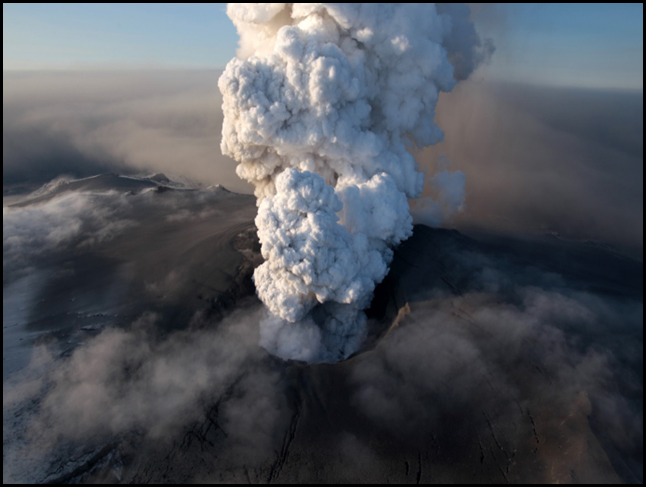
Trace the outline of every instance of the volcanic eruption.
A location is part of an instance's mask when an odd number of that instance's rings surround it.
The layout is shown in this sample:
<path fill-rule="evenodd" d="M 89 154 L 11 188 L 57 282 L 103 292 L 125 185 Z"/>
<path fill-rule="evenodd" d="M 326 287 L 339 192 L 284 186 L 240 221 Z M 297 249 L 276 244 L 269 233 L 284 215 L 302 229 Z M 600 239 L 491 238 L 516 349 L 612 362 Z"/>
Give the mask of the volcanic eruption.
<path fill-rule="evenodd" d="M 254 273 L 257 294 L 268 309 L 261 323 L 261 346 L 279 357 L 314 362 L 337 362 L 357 351 L 368 333 L 365 310 L 370 304 L 375 286 L 385 278 L 396 246 L 412 234 L 412 219 L 408 200 L 421 197 L 425 178 L 410 151 L 440 142 L 444 135 L 433 119 L 440 92 L 448 92 L 491 52 L 491 45 L 482 44 L 469 19 L 469 9 L 464 6 L 433 4 L 273 4 L 229 4 L 227 12 L 240 33 L 239 56 L 230 61 L 219 81 L 224 113 L 221 150 L 238 162 L 237 175 L 254 185 L 259 212 L 255 220 L 265 262 Z M 434 185 L 444 184 L 464 194 L 464 174 L 447 172 L 442 178 L 435 178 Z"/>

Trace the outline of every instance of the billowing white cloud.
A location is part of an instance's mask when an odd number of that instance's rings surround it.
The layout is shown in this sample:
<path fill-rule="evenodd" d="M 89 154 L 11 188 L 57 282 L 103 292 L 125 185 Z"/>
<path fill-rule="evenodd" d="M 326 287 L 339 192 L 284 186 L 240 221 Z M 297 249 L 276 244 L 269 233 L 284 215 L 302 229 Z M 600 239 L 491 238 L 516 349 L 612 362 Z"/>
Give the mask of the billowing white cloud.
<path fill-rule="evenodd" d="M 357 350 L 365 333 L 364 308 L 368 306 L 376 283 L 385 278 L 392 255 L 391 248 L 412 235 L 412 220 L 407 199 L 420 197 L 425 180 L 408 148 L 423 147 L 442 141 L 443 133 L 433 120 L 440 91 L 449 92 L 457 82 L 445 43 L 450 41 L 452 58 L 459 59 L 461 46 L 470 52 L 481 44 L 473 28 L 465 28 L 469 9 L 438 8 L 433 4 L 231 4 L 227 11 L 241 35 L 239 57 L 229 63 L 219 81 L 224 113 L 222 152 L 238 161 L 237 174 L 254 185 L 259 207 L 257 222 L 265 262 L 254 275 L 259 295 L 272 315 L 262 324 L 262 345 L 280 357 L 316 361 L 337 361 Z M 465 78 L 477 63 L 471 58 L 460 66 L 459 79 Z M 451 183 L 464 183 L 463 177 L 444 179 Z M 458 42 L 459 32 L 466 32 L 469 38 Z M 464 191 L 449 190 L 451 194 L 464 195 Z M 442 184 L 444 180 L 438 177 L 432 184 Z"/>

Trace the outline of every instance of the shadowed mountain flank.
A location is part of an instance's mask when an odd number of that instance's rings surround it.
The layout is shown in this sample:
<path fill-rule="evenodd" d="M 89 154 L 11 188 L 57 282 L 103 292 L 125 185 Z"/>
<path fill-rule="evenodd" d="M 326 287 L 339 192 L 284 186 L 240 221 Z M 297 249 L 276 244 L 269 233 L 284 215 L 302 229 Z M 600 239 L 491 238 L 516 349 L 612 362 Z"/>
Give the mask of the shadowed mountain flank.
<path fill-rule="evenodd" d="M 263 260 L 252 219 L 255 212 L 253 198 L 217 189 L 158 191 L 164 181 L 122 181 L 115 175 L 68 184 L 33 202 L 9 208 L 5 235 L 22 239 L 22 247 L 5 241 L 4 331 L 4 481 L 73 482 L 222 482 L 439 482 L 640 482 L 642 478 L 643 265 L 601 246 L 549 237 L 527 240 L 481 235 L 474 239 L 456 231 L 415 225 L 413 236 L 396 249 L 389 274 L 377 288 L 367 315 L 369 335 L 359 352 L 337 364 L 315 364 L 277 359 L 258 346 L 258 324 L 264 312 L 256 298 L 251 273 Z M 66 234 L 51 229 L 47 239 L 30 232 L 26 222 L 41 222 L 40 210 L 50 219 L 60 214 L 79 222 Z M 112 229 L 99 239 L 94 222 Z M 20 250 L 30 244 L 29 259 Z"/>

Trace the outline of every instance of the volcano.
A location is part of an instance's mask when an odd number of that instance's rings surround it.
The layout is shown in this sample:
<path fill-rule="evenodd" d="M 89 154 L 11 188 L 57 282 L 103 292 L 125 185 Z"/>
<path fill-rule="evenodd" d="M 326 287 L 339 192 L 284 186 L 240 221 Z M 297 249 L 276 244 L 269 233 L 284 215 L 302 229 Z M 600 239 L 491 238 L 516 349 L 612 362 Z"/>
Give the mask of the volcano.
<path fill-rule="evenodd" d="M 253 221 L 256 210 L 253 197 L 208 189 L 154 191 L 165 183 L 110 175 L 63 184 L 5 208 L 5 215 L 25 218 L 32 212 L 83 195 L 113 210 L 107 219 L 131 222 L 109 239 L 87 243 L 83 223 L 77 235 L 53 248 L 41 248 L 26 270 L 9 272 L 6 252 L 3 291 L 4 481 L 61 482 L 222 482 L 457 482 L 641 482 L 641 433 L 631 426 L 642 419 L 642 321 L 643 265 L 607 247 L 554 237 L 515 238 L 484 234 L 468 236 L 457 231 L 416 225 L 412 236 L 396 249 L 390 271 L 367 310 L 369 335 L 358 352 L 335 364 L 313 364 L 276 358 L 257 345 L 258 318 L 263 311 L 250 277 L 262 259 Z M 87 417 L 73 417 L 59 402 L 91 386 L 94 395 L 110 398 Z M 165 365 L 180 358 L 187 369 L 185 380 L 201 384 L 195 389 L 177 381 Z M 97 365 L 111 371 L 109 377 L 85 377 L 79 372 Z M 105 347 L 113 336 L 137 338 L 122 342 L 120 354 Z M 47 348 L 47 367 L 39 368 L 38 356 Z M 142 335 L 143 316 L 156 316 Z M 210 374 L 205 382 L 199 373 L 202 361 Z M 85 426 L 78 432 L 68 425 L 79 422 Z M 27 383 L 33 386 L 27 393 L 16 385 Z M 12 258 L 24 262 L 18 248 Z M 140 417 L 134 407 L 149 412 Z"/>

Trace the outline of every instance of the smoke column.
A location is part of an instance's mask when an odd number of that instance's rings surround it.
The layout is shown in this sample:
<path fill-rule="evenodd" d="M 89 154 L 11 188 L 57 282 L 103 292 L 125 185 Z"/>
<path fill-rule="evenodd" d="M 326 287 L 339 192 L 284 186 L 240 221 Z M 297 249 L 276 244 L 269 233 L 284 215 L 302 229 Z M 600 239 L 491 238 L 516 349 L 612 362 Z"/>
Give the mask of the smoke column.
<path fill-rule="evenodd" d="M 458 79 L 464 79 L 486 55 L 490 46 L 482 46 L 469 18 L 469 9 L 463 5 L 405 4 L 272 4 L 229 4 L 227 12 L 241 35 L 238 57 L 229 62 L 218 83 L 223 96 L 224 124 L 221 151 L 238 162 L 237 174 L 254 185 L 259 208 L 256 223 L 265 261 L 255 272 L 254 279 L 258 295 L 268 308 L 268 316 L 261 322 L 261 345 L 278 357 L 315 362 L 336 362 L 358 350 L 367 333 L 365 309 L 369 306 L 376 283 L 383 281 L 393 256 L 392 248 L 413 234 L 408 198 L 419 198 L 425 179 L 408 149 L 439 143 L 444 135 L 433 120 L 440 91 L 450 92 Z"/>

